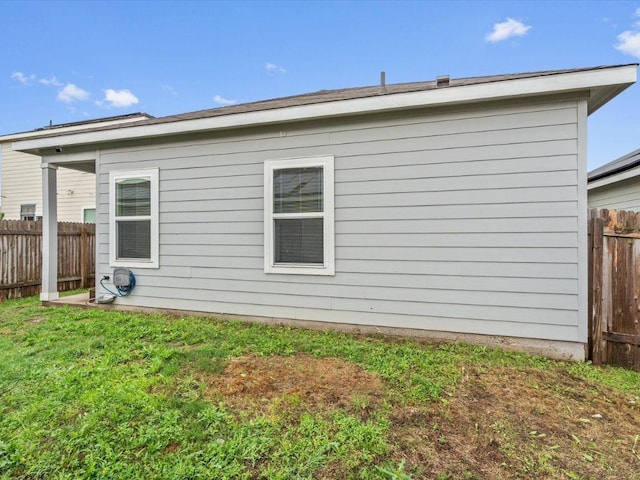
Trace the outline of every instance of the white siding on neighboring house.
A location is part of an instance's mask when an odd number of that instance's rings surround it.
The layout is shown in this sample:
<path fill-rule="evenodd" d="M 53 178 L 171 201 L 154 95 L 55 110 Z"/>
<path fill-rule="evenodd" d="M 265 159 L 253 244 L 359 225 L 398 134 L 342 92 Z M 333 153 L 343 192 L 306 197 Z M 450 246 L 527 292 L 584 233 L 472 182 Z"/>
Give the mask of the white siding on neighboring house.
<path fill-rule="evenodd" d="M 612 210 L 619 210 L 640 211 L 640 177 L 636 176 L 627 179 L 588 190 L 588 200 L 589 208 L 606 208 Z"/>
<path fill-rule="evenodd" d="M 587 339 L 579 297 L 583 288 L 579 263 L 586 260 L 585 193 L 580 134 L 584 101 L 548 99 L 536 103 L 516 102 L 373 115 L 195 135 L 100 151 L 96 165 L 98 176 L 98 275 L 109 273 L 109 171 L 159 168 L 160 256 L 158 269 L 133 269 L 138 281 L 134 293 L 118 304 L 345 323 L 583 342 Z M 264 214 L 264 161 L 329 154 L 335 157 L 335 276 L 268 274 L 263 270 Z"/>
<path fill-rule="evenodd" d="M 42 182 L 41 157 L 11 150 L 11 142 L 2 143 L 0 162 L 2 170 L 2 202 L 0 206 L 0 211 L 5 214 L 5 219 L 20 219 L 20 205 L 25 204 L 36 204 L 36 215 L 42 215 Z M 57 197 L 58 203 L 58 221 L 79 222 L 83 220 L 82 209 L 86 207 L 93 207 L 95 203 L 95 174 L 82 172 L 60 167 L 58 171 Z"/>

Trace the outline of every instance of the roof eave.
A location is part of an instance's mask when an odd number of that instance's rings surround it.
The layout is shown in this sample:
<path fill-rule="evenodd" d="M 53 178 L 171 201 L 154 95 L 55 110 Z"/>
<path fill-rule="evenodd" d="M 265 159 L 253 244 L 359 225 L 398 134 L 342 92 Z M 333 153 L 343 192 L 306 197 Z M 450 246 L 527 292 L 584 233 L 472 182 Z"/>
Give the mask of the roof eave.
<path fill-rule="evenodd" d="M 287 122 L 427 107 L 561 93 L 584 92 L 588 99 L 588 112 L 592 113 L 635 82 L 637 78 L 637 65 L 625 65 L 599 69 L 536 77 L 523 78 L 398 94 L 386 95 L 306 105 L 165 123 L 125 127 L 114 130 L 83 132 L 18 141 L 13 144 L 13 149 L 38 154 L 41 150 L 62 146 L 77 146 L 97 144 L 197 132 L 273 124 Z"/>
<path fill-rule="evenodd" d="M 588 190 L 591 190 L 632 178 L 640 176 L 640 163 L 636 163 L 630 165 L 623 169 L 610 172 L 597 177 L 592 178 L 588 180 Z"/>
<path fill-rule="evenodd" d="M 147 119 L 154 118 L 146 113 L 138 113 L 140 114 L 130 115 L 125 118 L 111 119 L 107 119 L 103 121 L 99 119 L 88 122 L 77 122 L 73 124 L 60 126 L 56 125 L 51 129 L 47 128 L 28 131 L 4 135 L 0 135 L 0 143 L 11 141 L 17 141 L 23 139 L 34 137 L 39 137 L 55 131 L 65 134 L 70 132 L 77 131 L 86 130 L 97 125 L 104 126 L 118 125 L 135 122 Z"/>

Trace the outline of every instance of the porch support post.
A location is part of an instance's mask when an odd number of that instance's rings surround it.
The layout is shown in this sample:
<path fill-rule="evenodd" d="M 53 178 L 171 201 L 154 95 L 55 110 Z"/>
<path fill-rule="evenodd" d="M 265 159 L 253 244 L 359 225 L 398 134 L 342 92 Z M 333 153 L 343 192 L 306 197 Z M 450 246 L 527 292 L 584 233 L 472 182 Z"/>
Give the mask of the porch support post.
<path fill-rule="evenodd" d="M 42 223 L 42 281 L 40 299 L 42 301 L 51 301 L 59 298 L 57 281 L 58 253 L 57 216 L 57 166 L 43 162 L 42 166 L 43 218 Z"/>

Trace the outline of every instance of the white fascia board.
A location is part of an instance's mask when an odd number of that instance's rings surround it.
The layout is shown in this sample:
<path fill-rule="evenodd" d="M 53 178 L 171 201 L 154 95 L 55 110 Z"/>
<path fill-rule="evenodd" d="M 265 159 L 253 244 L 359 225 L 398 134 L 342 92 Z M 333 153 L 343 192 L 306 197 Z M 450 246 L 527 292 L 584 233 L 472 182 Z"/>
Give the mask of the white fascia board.
<path fill-rule="evenodd" d="M 222 129 L 296 121 L 433 106 L 492 100 L 537 95 L 582 91 L 597 88 L 632 85 L 636 80 L 638 68 L 634 65 L 601 69 L 499 81 L 470 85 L 450 87 L 422 91 L 329 102 L 205 118 L 82 133 L 20 141 L 13 143 L 14 150 L 30 151 L 53 147 L 99 143 Z"/>
<path fill-rule="evenodd" d="M 598 188 L 632 178 L 640 175 L 640 165 L 633 168 L 596 180 L 592 182 L 588 183 L 588 190 L 592 190 Z"/>

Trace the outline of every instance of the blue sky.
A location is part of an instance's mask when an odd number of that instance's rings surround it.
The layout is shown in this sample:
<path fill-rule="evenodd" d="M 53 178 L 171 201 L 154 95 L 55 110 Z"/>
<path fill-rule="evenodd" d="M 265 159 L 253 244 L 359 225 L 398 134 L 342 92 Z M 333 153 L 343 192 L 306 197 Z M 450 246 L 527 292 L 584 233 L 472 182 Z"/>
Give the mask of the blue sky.
<path fill-rule="evenodd" d="M 326 89 L 378 84 L 380 72 L 385 70 L 388 83 L 429 80 L 443 74 L 460 77 L 640 62 L 640 1 L 553 2 L 549 1 L 447 2 L 426 1 L 268 2 L 51 1 L 0 1 L 3 27 L 0 31 L 0 134 L 27 131 L 53 123 L 64 123 L 140 111 L 159 116 Z M 594 168 L 640 147 L 640 85 L 634 85 L 589 118 L 589 168 Z"/>

